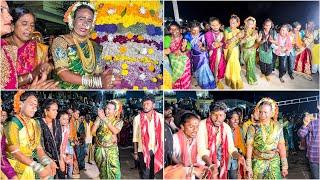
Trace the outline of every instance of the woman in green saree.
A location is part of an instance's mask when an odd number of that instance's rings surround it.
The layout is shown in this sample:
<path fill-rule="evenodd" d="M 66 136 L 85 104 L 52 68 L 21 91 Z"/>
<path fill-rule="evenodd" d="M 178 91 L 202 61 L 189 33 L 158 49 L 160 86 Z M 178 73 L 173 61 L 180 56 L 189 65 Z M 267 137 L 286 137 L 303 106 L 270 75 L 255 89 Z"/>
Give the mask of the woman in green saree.
<path fill-rule="evenodd" d="M 246 161 L 248 173 L 249 178 L 258 179 L 280 179 L 287 176 L 288 172 L 288 161 L 287 163 L 285 144 L 283 133 L 283 128 L 281 124 L 277 120 L 278 113 L 278 109 L 277 105 L 275 101 L 269 98 L 264 98 L 258 102 L 257 107 L 259 111 L 259 124 L 250 126 L 247 133 L 247 159 Z M 281 171 L 280 168 L 280 161 L 281 163 Z"/>
<path fill-rule="evenodd" d="M 255 45 L 256 41 L 258 38 L 258 34 L 256 30 L 255 31 L 256 21 L 253 17 L 249 17 L 244 21 L 245 23 L 244 37 L 240 42 L 242 46 L 243 52 L 243 58 L 246 65 L 246 76 L 248 83 L 248 84 L 252 85 L 256 83 L 257 81 L 255 69 L 256 69 L 256 49 Z"/>
<path fill-rule="evenodd" d="M 59 36 L 53 41 L 52 48 L 52 53 L 56 72 L 58 76 L 57 78 L 59 82 L 60 88 L 65 89 L 111 89 L 118 83 L 119 79 L 114 77 L 111 70 L 105 70 L 105 65 L 101 57 L 102 47 L 96 43 L 89 39 L 90 32 L 93 30 L 96 17 L 96 13 L 94 8 L 90 3 L 82 2 L 76 2 L 66 12 L 64 21 L 67 22 L 71 31 L 69 34 Z"/>
<path fill-rule="evenodd" d="M 97 119 L 91 129 L 92 134 L 96 136 L 96 143 L 94 155 L 95 162 L 98 167 L 100 173 L 99 177 L 102 179 L 120 179 L 121 177 L 120 165 L 119 156 L 119 152 L 117 144 L 117 134 L 120 132 L 123 125 L 123 121 L 120 118 L 122 110 L 122 105 L 120 101 L 116 100 L 111 100 L 107 105 L 105 111 L 101 109 L 98 110 L 98 115 Z"/>

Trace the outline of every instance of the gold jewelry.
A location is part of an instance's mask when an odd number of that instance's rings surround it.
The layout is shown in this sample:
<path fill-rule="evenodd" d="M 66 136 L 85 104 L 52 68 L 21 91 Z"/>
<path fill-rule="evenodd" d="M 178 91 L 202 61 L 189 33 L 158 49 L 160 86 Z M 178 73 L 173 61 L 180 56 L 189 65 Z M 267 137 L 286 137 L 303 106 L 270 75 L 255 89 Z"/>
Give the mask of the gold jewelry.
<path fill-rule="evenodd" d="M 83 69 L 90 74 L 92 74 L 94 72 L 96 65 L 94 50 L 93 46 L 91 42 L 87 37 L 86 39 L 87 43 L 89 52 L 89 56 L 87 59 L 85 56 L 82 49 L 81 48 L 78 42 L 77 37 L 71 33 L 73 39 L 75 43 L 78 53 L 80 59 L 82 64 Z"/>
<path fill-rule="evenodd" d="M 16 116 L 19 118 L 17 119 L 21 120 L 22 123 L 25 127 L 28 137 L 30 147 L 33 147 L 35 143 L 35 136 L 36 136 L 35 132 L 35 128 L 33 124 L 34 123 L 30 123 L 32 124 L 32 128 L 33 134 L 31 135 L 29 134 L 29 130 L 28 130 L 29 128 L 27 127 L 27 123 L 25 119 L 22 114 L 20 114 Z"/>
<path fill-rule="evenodd" d="M 61 68 L 63 69 L 59 69 L 57 72 L 57 76 L 58 75 L 63 72 L 69 69 L 65 68 Z"/>

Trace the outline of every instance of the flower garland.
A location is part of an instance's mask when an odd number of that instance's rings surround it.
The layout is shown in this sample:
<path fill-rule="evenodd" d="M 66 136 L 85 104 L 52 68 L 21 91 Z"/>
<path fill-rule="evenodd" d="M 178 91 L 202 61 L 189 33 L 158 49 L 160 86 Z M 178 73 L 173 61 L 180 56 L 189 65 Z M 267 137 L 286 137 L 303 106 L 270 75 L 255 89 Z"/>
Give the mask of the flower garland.
<path fill-rule="evenodd" d="M 84 5 L 88 6 L 93 9 L 94 13 L 93 26 L 94 26 L 95 23 L 97 18 L 97 13 L 94 6 L 92 4 L 85 2 L 77 2 L 75 3 L 69 7 L 65 14 L 64 13 L 64 17 L 63 21 L 67 23 L 68 23 L 69 29 L 72 30 L 74 28 L 73 23 L 74 19 L 74 15 L 75 11 L 79 6 Z M 93 27 L 91 28 L 93 29 Z"/>
<path fill-rule="evenodd" d="M 102 3 L 98 1 L 94 3 L 97 9 L 98 18 L 97 19 L 97 24 L 101 25 L 106 24 L 123 24 L 124 27 L 128 27 L 134 25 L 138 23 L 143 23 L 147 25 L 154 25 L 159 27 L 162 26 L 163 21 L 161 3 L 158 1 L 129 1 L 111 2 L 113 3 L 107 1 Z"/>

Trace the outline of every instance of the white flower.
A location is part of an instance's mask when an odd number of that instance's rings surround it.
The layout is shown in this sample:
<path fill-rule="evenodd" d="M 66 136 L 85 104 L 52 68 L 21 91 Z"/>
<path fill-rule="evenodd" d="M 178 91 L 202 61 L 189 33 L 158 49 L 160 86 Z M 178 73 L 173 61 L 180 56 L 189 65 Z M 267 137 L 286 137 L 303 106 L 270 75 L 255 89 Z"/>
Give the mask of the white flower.
<path fill-rule="evenodd" d="M 115 69 L 114 67 L 113 71 L 115 74 L 119 74 L 120 72 L 120 70 L 119 69 Z"/>
<path fill-rule="evenodd" d="M 142 74 L 139 75 L 139 79 L 141 80 L 145 80 L 146 76 L 143 72 Z"/>
<path fill-rule="evenodd" d="M 77 8 L 82 5 L 86 5 L 93 9 L 94 13 L 94 17 L 91 29 L 94 29 L 95 22 L 97 17 L 96 9 L 95 8 L 91 3 L 83 2 L 76 2 L 73 7 L 71 11 L 68 15 L 68 25 L 70 30 L 72 30 L 74 27 L 73 23 L 73 19 L 74 13 Z"/>
<path fill-rule="evenodd" d="M 140 52 L 141 54 L 146 55 L 147 53 L 147 48 L 142 48 Z"/>
<path fill-rule="evenodd" d="M 116 9 L 112 8 L 110 9 L 108 9 L 107 12 L 109 15 L 112 15 L 116 13 Z"/>
<path fill-rule="evenodd" d="M 111 42 L 112 42 L 114 38 L 112 34 L 109 34 L 108 37 L 108 41 Z"/>
<path fill-rule="evenodd" d="M 146 14 L 146 10 L 145 7 L 141 7 L 139 11 L 141 14 Z"/>

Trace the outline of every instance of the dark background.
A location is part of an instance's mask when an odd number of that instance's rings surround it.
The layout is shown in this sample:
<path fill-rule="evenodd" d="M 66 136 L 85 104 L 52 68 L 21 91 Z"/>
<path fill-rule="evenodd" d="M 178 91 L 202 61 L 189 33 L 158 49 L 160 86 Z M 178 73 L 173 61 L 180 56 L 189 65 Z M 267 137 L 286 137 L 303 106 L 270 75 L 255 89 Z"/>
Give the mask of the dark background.
<path fill-rule="evenodd" d="M 304 30 L 305 24 L 308 20 L 314 21 L 316 25 L 319 25 L 319 1 L 285 1 L 281 2 L 271 1 L 256 1 L 258 2 L 250 1 L 178 1 L 179 12 L 180 16 L 183 20 L 189 20 L 208 21 L 209 17 L 217 17 L 221 20 L 223 25 L 229 26 L 229 19 L 231 14 L 235 14 L 239 16 L 241 20 L 241 24 L 243 24 L 244 19 L 249 16 L 253 16 L 257 21 L 257 26 L 260 27 L 266 18 L 271 18 L 275 24 L 283 24 L 288 23 L 292 24 L 292 22 L 297 21 L 301 23 Z M 174 19 L 173 7 L 171 1 L 165 1 L 165 16 L 166 18 L 170 17 Z"/>
<path fill-rule="evenodd" d="M 255 104 L 263 98 L 265 97 L 269 97 L 273 99 L 278 102 L 281 101 L 291 100 L 301 98 L 309 97 L 314 96 L 318 96 L 319 100 L 319 91 L 232 91 L 234 92 L 226 91 L 210 91 L 208 99 L 216 101 L 228 99 L 235 99 L 247 101 Z M 287 113 L 293 113 L 293 114 L 306 112 L 306 111 L 314 113 L 318 112 L 317 105 L 317 101 L 310 101 L 312 102 L 307 102 L 289 105 L 281 106 L 280 111 Z M 175 98 L 176 96 L 177 100 L 190 97 L 192 99 L 197 99 L 196 91 L 176 91 Z"/>

